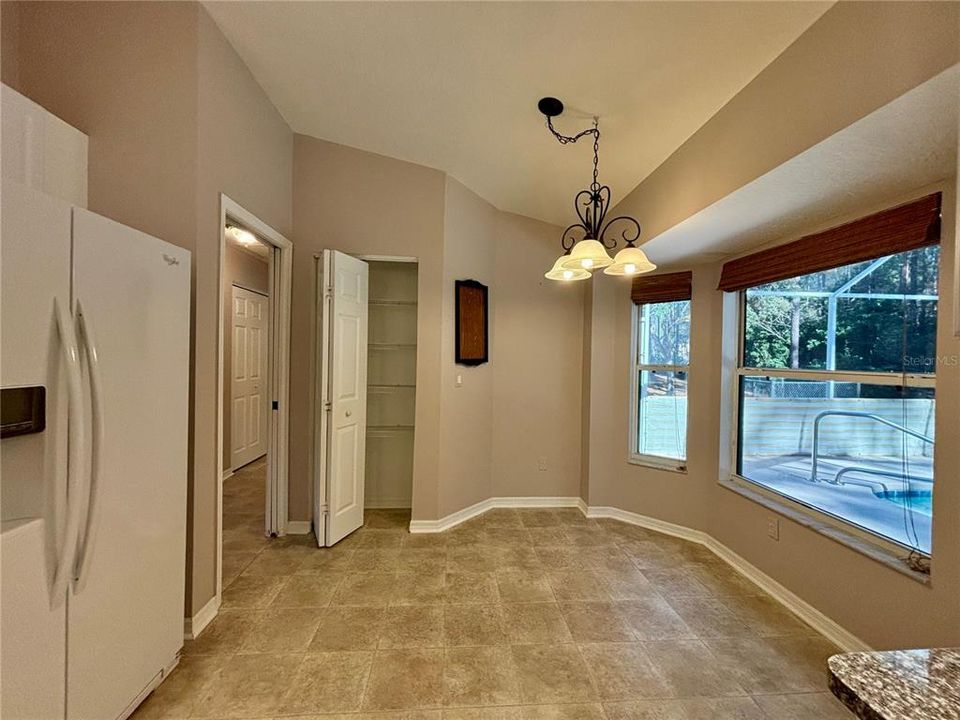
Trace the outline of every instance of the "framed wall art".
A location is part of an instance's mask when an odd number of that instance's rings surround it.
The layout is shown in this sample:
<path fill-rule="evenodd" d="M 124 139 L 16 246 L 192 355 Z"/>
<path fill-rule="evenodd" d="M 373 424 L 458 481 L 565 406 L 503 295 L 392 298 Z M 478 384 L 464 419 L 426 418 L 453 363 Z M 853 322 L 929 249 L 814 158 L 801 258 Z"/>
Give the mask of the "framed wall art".
<path fill-rule="evenodd" d="M 488 362 L 488 286 L 474 280 L 456 280 L 455 285 L 455 363 L 464 365 L 473 366 Z"/>

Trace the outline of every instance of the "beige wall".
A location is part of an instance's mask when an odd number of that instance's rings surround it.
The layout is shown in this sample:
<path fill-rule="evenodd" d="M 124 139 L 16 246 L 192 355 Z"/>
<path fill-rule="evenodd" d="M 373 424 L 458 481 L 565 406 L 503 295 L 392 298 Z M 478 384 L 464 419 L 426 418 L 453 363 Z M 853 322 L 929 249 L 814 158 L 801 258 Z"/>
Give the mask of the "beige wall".
<path fill-rule="evenodd" d="M 193 302 L 186 614 L 192 615 L 215 594 L 216 522 L 216 380 L 219 284 L 219 192 L 225 192 L 279 231 L 289 233 L 291 221 L 292 133 L 200 5 L 180 2 L 97 3 L 2 3 L 4 18 L 17 15 L 16 55 L 3 48 L 2 80 L 89 135 L 89 209 L 193 251 Z"/>
<path fill-rule="evenodd" d="M 956 63 L 960 44 L 960 2 L 838 2 L 616 206 L 611 216 L 627 213 L 642 220 L 646 240 L 654 237 Z"/>
<path fill-rule="evenodd" d="M 294 143 L 294 188 L 293 219 L 296 250 L 294 254 L 291 359 L 290 456 L 289 506 L 291 519 L 308 520 L 311 515 L 312 482 L 310 476 L 311 426 L 309 391 L 313 350 L 312 326 L 315 279 L 314 255 L 326 247 L 353 254 L 419 257 L 418 284 L 417 389 L 416 393 L 413 518 L 437 518 L 439 492 L 441 339 L 440 335 L 443 289 L 444 174 L 439 171 L 297 134 Z"/>
<path fill-rule="evenodd" d="M 536 496 L 577 495 L 579 483 L 580 374 L 583 289 L 549 283 L 541 277 L 557 254 L 560 228 L 501 212 L 456 181 L 434 170 L 299 135 L 295 136 L 294 233 L 296 240 L 291 381 L 293 388 L 309 388 L 314 267 L 312 255 L 327 247 L 362 255 L 414 256 L 420 258 L 419 275 L 417 396 L 413 504 L 413 519 L 437 519 L 494 495 Z M 490 286 L 490 362 L 474 368 L 455 364 L 454 353 L 454 279 L 476 279 Z M 291 401 L 291 519 L 309 519 L 311 505 L 309 396 L 302 391 Z M 547 458 L 547 471 L 536 470 L 540 457 Z M 463 386 L 455 387 L 456 374 L 462 375 Z"/>
<path fill-rule="evenodd" d="M 4 2 L 1 6 L 5 17 L 17 16 L 16 56 L 4 47 L 1 73 L 3 81 L 89 136 L 89 209 L 188 249 L 194 250 L 196 213 L 194 196 L 197 147 L 196 123 L 198 100 L 195 83 L 197 56 L 196 28 L 198 7 L 192 3 Z"/>
<path fill-rule="evenodd" d="M 441 321 L 441 365 L 440 388 L 441 395 L 440 478 L 439 516 L 447 515 L 491 496 L 491 470 L 493 455 L 493 417 L 494 371 L 503 360 L 497 355 L 497 315 L 500 283 L 495 276 L 495 242 L 498 232 L 499 211 L 454 179 L 447 177 L 445 185 L 443 255 L 443 307 Z M 488 286 L 488 326 L 491 362 L 475 366 L 455 365 L 455 280 L 474 279 Z M 458 374 L 462 379 L 462 386 L 455 386 Z"/>
<path fill-rule="evenodd" d="M 196 30 L 198 45 L 195 91 L 200 99 L 195 124 L 198 141 L 196 163 L 197 178 L 194 202 L 196 207 L 195 292 L 195 326 L 194 446 L 193 467 L 194 471 L 192 541 L 192 608 L 195 612 L 216 593 L 217 509 L 217 337 L 222 323 L 216 307 L 221 294 L 219 278 L 219 251 L 221 239 L 220 196 L 222 192 L 290 240 L 292 228 L 293 133 L 202 6 L 200 5 Z"/>
<path fill-rule="evenodd" d="M 494 334 L 491 343 L 491 367 L 493 374 L 493 453 L 491 469 L 491 495 L 496 496 L 575 496 L 579 495 L 581 452 L 581 354 L 584 293 L 583 283 L 567 284 L 546 280 L 543 276 L 559 255 L 562 228 L 510 213 L 500 213 L 495 240 L 495 290 L 491 290 Z M 540 459 L 546 459 L 546 470 L 538 470 Z"/>
<path fill-rule="evenodd" d="M 222 328 L 223 328 L 223 354 L 225 371 L 222 375 L 223 397 L 222 412 L 224 433 L 222 454 L 224 471 L 231 468 L 231 436 L 232 418 L 231 377 L 229 369 L 232 361 L 232 337 L 233 333 L 232 290 L 234 285 L 265 294 L 269 294 L 269 263 L 266 259 L 228 243 L 226 246 L 224 268 Z"/>

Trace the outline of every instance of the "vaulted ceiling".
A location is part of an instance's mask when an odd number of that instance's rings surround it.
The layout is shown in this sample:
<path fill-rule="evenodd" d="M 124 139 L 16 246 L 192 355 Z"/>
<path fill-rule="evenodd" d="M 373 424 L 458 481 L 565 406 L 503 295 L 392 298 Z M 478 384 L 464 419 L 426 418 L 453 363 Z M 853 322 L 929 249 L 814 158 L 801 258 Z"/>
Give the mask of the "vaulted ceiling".
<path fill-rule="evenodd" d="M 588 126 L 594 113 L 601 118 L 600 180 L 612 186 L 615 203 L 639 183 L 829 8 L 830 2 L 656 2 L 616 3 L 572 2 L 477 3 L 469 2 L 206 2 L 205 6 L 294 131 L 432 167 L 449 173 L 501 209 L 564 225 L 571 221 L 573 194 L 589 182 L 592 162 L 590 142 L 561 147 L 547 131 L 535 103 L 545 94 L 561 98 L 569 110 L 555 123 L 562 132 L 572 133 Z"/>

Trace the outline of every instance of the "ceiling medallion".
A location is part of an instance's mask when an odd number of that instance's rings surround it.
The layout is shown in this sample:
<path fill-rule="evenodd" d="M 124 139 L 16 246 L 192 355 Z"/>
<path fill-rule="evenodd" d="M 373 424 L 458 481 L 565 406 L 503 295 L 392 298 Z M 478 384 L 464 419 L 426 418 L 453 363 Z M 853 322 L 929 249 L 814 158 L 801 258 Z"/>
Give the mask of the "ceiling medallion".
<path fill-rule="evenodd" d="M 640 223 L 633 218 L 625 215 L 604 221 L 612 199 L 610 188 L 598 182 L 598 157 L 600 133 L 598 125 L 599 118 L 594 116 L 593 127 L 572 136 L 565 136 L 555 130 L 551 119 L 563 113 L 563 103 L 556 98 L 546 97 L 539 100 L 538 109 L 546 118 L 547 127 L 562 145 L 571 144 L 588 135 L 593 135 L 593 177 L 589 188 L 579 191 L 575 197 L 575 210 L 579 220 L 565 229 L 561 237 L 562 254 L 544 277 L 553 280 L 572 281 L 589 279 L 592 271 L 602 268 L 607 275 L 630 276 L 652 271 L 657 268 L 635 244 L 641 234 Z M 625 245 L 612 259 L 607 251 L 616 248 L 619 239 Z M 615 225 L 620 228 L 619 235 L 610 229 Z"/>

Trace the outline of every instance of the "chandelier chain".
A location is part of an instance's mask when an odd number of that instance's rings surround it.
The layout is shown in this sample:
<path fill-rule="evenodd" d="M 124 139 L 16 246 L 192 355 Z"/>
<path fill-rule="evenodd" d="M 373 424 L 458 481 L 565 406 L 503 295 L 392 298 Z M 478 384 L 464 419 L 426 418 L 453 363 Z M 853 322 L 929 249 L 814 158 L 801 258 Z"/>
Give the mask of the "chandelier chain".
<path fill-rule="evenodd" d="M 587 189 L 580 190 L 574 197 L 574 207 L 578 221 L 571 224 L 561 234 L 560 243 L 563 253 L 546 277 L 552 280 L 582 280 L 588 278 L 593 270 L 603 268 L 607 275 L 632 275 L 651 271 L 656 267 L 635 244 L 641 236 L 641 226 L 636 219 L 628 215 L 621 215 L 608 220 L 607 212 L 611 204 L 611 192 L 609 186 L 599 184 L 599 116 L 593 116 L 592 126 L 574 135 L 563 135 L 554 128 L 552 118 L 563 112 L 563 104 L 555 98 L 545 97 L 538 104 L 538 108 L 546 118 L 546 126 L 554 137 L 563 145 L 571 144 L 588 135 L 593 135 L 593 164 L 592 181 Z M 613 259 L 606 252 L 617 248 L 619 243 L 623 243 L 623 250 Z"/>
<path fill-rule="evenodd" d="M 594 140 L 593 150 L 594 154 L 593 163 L 593 181 L 591 186 L 591 190 L 596 193 L 600 188 L 598 180 L 598 158 L 600 133 L 598 127 L 598 117 L 595 116 L 593 120 Z"/>
<path fill-rule="evenodd" d="M 593 179 L 590 187 L 591 191 L 595 193 L 599 191 L 601 187 L 598 180 L 599 144 L 600 136 L 598 115 L 593 117 L 593 127 L 571 136 L 563 135 L 554 128 L 551 117 L 547 115 L 547 127 L 560 143 L 564 145 L 576 143 L 580 139 L 588 135 L 593 135 L 594 139 L 593 148 Z"/>

